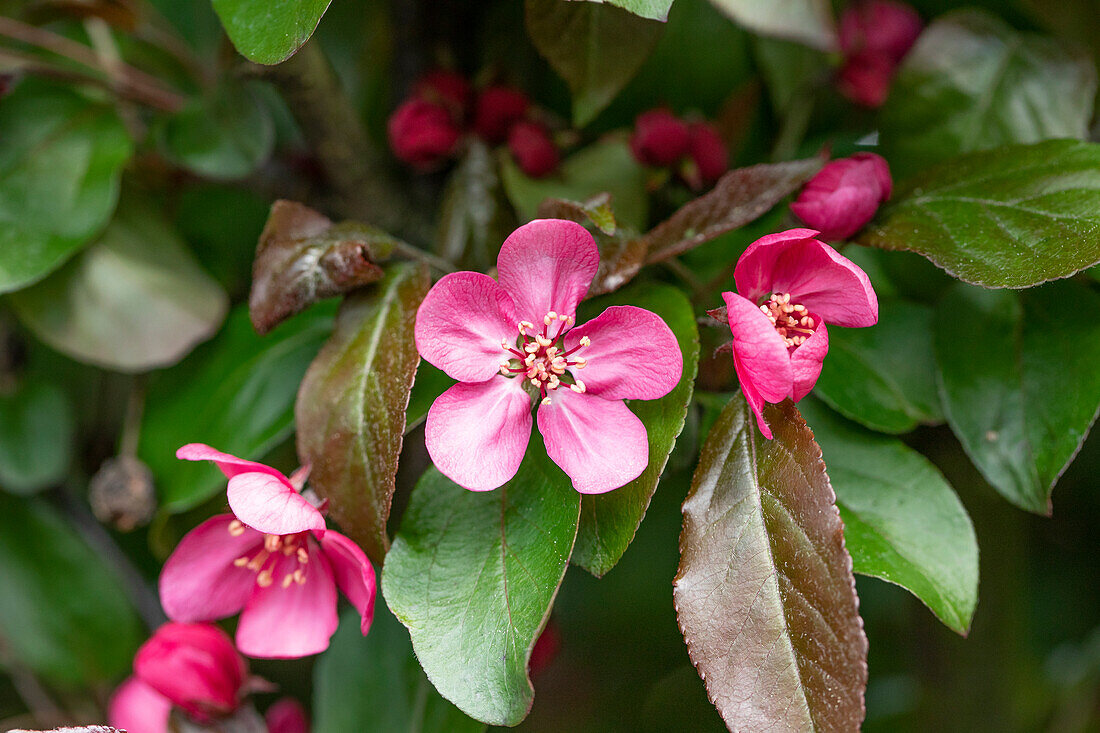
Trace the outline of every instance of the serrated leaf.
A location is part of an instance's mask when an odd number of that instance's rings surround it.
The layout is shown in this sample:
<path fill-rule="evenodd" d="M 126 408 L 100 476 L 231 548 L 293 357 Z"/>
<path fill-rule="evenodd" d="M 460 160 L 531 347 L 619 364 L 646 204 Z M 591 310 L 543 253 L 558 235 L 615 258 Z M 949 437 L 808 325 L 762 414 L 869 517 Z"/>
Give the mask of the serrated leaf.
<path fill-rule="evenodd" d="M 21 494 L 27 494 L 58 484 L 65 476 L 69 467 L 75 435 L 75 420 L 72 407 L 66 394 L 52 384 L 37 381 L 24 383 L 11 394 L 0 394 L 0 489 Z"/>
<path fill-rule="evenodd" d="M 977 605 L 979 572 L 977 540 L 969 516 L 950 485 L 928 460 L 896 439 L 874 434 L 850 423 L 813 400 L 803 400 L 799 405 L 822 450 L 844 525 L 846 547 L 852 555 L 854 572 L 879 578 L 906 588 L 921 600 L 947 627 L 965 636 Z"/>
<path fill-rule="evenodd" d="M 698 366 L 699 352 L 699 337 L 691 304 L 681 291 L 669 285 L 648 283 L 636 285 L 612 295 L 582 304 L 583 321 L 597 314 L 610 305 L 627 304 L 645 308 L 660 316 L 676 336 L 683 358 L 683 372 L 680 382 L 668 395 L 656 400 L 633 400 L 627 404 L 645 425 L 649 442 L 649 463 L 642 475 L 628 484 L 609 493 L 582 497 L 581 520 L 571 561 L 599 577 L 611 570 L 626 551 L 642 521 L 676 441 L 683 428 Z"/>
<path fill-rule="evenodd" d="M 119 371 L 138 372 L 174 364 L 218 329 L 228 309 L 228 298 L 220 286 L 201 268 L 178 233 L 148 205 L 126 201 L 97 242 L 44 281 L 8 296 L 18 316 L 41 340 L 74 359 Z"/>
<path fill-rule="evenodd" d="M 826 0 L 769 0 L 765 3 L 758 0 L 710 0 L 716 7 L 737 23 L 758 34 L 793 40 L 824 51 L 834 50 L 837 45 L 836 30 L 830 3 Z"/>
<path fill-rule="evenodd" d="M 377 263 L 388 258 L 396 240 L 381 230 L 355 222 L 346 222 L 336 225 L 325 216 L 297 202 L 280 200 L 274 203 L 260 238 L 253 267 L 253 279 L 249 302 L 250 317 L 258 333 L 265 334 L 281 321 L 320 300 L 342 294 L 380 279 L 384 273 Z"/>
<path fill-rule="evenodd" d="M 369 634 L 365 636 L 360 631 L 360 616 L 351 613 L 345 614 L 328 650 L 320 656 L 314 670 L 314 732 L 319 733 L 347 733 L 354 730 L 360 733 L 479 733 L 485 730 L 485 724 L 471 719 L 437 693 L 421 669 L 413 652 L 408 632 L 393 616 L 383 604 L 378 604 Z"/>
<path fill-rule="evenodd" d="M 133 145 L 122 122 L 110 106 L 91 102 L 71 90 L 24 82 L 0 104 L 0 293 L 18 289 L 43 278 L 88 243 L 106 225 L 117 202 L 121 170 L 131 154 Z"/>
<path fill-rule="evenodd" d="M 819 449 L 804 421 L 790 402 L 765 407 L 765 416 L 776 438 L 764 439 L 743 396 L 739 394 L 732 399 L 708 434 L 684 509 L 680 567 L 673 587 L 677 614 L 693 662 L 706 682 L 708 693 L 731 730 L 800 730 L 857 731 L 864 717 L 864 694 L 867 678 L 867 642 L 859 615 L 851 559 L 845 548 L 840 518 Z"/>
<path fill-rule="evenodd" d="M 1052 38 L 1018 32 L 992 14 L 979 10 L 963 10 L 941 16 L 924 30 L 915 46 L 905 59 L 882 112 L 881 145 L 895 175 L 902 177 L 952 156 L 1015 143 L 1033 143 L 1052 138 L 1086 139 L 1097 86 L 1096 68 L 1086 54 Z"/>
<path fill-rule="evenodd" d="M 303 464 L 311 464 L 310 485 L 320 496 L 329 500 L 331 513 L 344 531 L 359 544 L 375 563 L 381 564 L 390 545 L 386 529 L 393 495 L 411 388 L 419 360 L 412 333 L 417 309 L 431 283 L 426 269 L 409 264 L 395 264 L 374 288 L 346 298 L 337 316 L 335 330 L 306 373 L 299 390 L 295 409 L 299 458 Z"/>
<path fill-rule="evenodd" d="M 918 425 L 942 422 L 944 418 L 936 383 L 936 368 L 932 347 L 932 311 L 929 307 L 902 300 L 882 300 L 880 304 L 878 324 L 870 328 L 831 328 L 829 332 L 829 351 L 813 393 L 839 412 L 873 430 L 898 434 L 908 432 Z"/>
<path fill-rule="evenodd" d="M 662 23 L 644 19 L 613 6 L 587 2 L 564 2 L 560 0 L 525 0 L 527 34 L 539 52 L 568 84 L 573 96 L 573 123 L 579 128 L 588 124 L 608 105 L 637 72 L 660 38 L 663 28 Z"/>
<path fill-rule="evenodd" d="M 647 262 L 659 262 L 687 251 L 728 232 L 750 223 L 765 213 L 811 178 L 823 165 L 822 158 L 814 158 L 771 164 L 760 164 L 731 171 L 725 174 L 710 192 L 690 201 L 643 237 L 649 251 Z"/>
<path fill-rule="evenodd" d="M 1051 510 L 1050 495 L 1055 483 L 1079 450 L 1100 409 L 1100 326 L 1090 321 L 1064 318 L 1065 303 L 1087 312 L 1100 306 L 1100 295 L 1072 281 L 1062 281 L 1017 294 L 956 285 L 936 308 L 935 353 L 941 379 L 941 392 L 947 420 L 976 467 L 1006 499 L 1026 510 L 1047 515 Z"/>
<path fill-rule="evenodd" d="M 174 451 L 188 442 L 203 442 L 242 458 L 258 460 L 294 432 L 294 400 L 304 374 L 331 331 L 336 304 L 326 302 L 286 321 L 262 339 L 254 332 L 245 307 L 234 308 L 220 333 L 178 366 L 159 375 L 150 383 L 139 443 L 139 456 L 154 473 L 163 511 L 180 512 L 196 506 L 224 488 L 224 478 L 204 464 L 176 460 Z"/>
<path fill-rule="evenodd" d="M 957 157 L 925 171 L 908 181 L 877 221 L 857 237 L 860 243 L 887 249 L 907 250 L 919 253 L 958 279 L 987 287 L 1024 288 L 1067 276 L 1100 261 L 1100 144 L 1058 139 L 1030 145 L 1015 145 Z"/>
<path fill-rule="evenodd" d="M 130 669 L 132 657 L 144 633 L 119 579 L 53 508 L 38 499 L 14 497 L 0 492 L 0 553 L 5 559 L 0 565 L 0 636 L 20 662 L 46 680 L 78 690 L 113 681 Z"/>
<path fill-rule="evenodd" d="M 517 475 L 501 488 L 491 492 L 473 492 L 463 489 L 432 468 L 419 480 L 382 572 L 383 595 L 396 617 L 409 629 L 417 658 L 438 691 L 470 716 L 494 725 L 515 725 L 526 717 L 535 695 L 527 674 L 527 660 L 545 623 L 568 562 L 577 530 L 580 502 L 567 477 L 549 461 L 536 431 Z"/>
<path fill-rule="evenodd" d="M 230 39 L 239 52 L 250 60 L 262 64 L 278 64 L 292 55 L 310 38 L 331 0 L 212 0 L 214 8 Z"/>

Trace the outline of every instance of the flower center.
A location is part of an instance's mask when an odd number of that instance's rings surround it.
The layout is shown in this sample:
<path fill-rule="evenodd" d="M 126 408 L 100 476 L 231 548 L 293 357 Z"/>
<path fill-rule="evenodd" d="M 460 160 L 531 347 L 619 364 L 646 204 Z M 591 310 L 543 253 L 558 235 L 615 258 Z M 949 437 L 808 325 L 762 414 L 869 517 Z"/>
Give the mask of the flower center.
<path fill-rule="evenodd" d="M 817 324 L 806 308 L 800 304 L 791 303 L 791 293 L 773 293 L 759 308 L 768 317 L 788 347 L 795 347 L 801 345 L 816 329 Z"/>
<path fill-rule="evenodd" d="M 544 405 L 549 402 L 549 393 L 564 385 L 575 392 L 582 393 L 586 390 L 584 383 L 573 375 L 570 369 L 583 369 L 587 364 L 587 359 L 573 354 L 590 345 L 590 339 L 585 335 L 573 349 L 564 350 L 564 334 L 575 324 L 575 316 L 549 311 L 544 318 L 541 330 L 529 321 L 522 321 L 517 324 L 519 337 L 513 345 L 506 337 L 501 340 L 501 347 L 512 356 L 501 363 L 499 372 L 505 376 L 520 376 L 530 381 L 531 385 L 538 389 Z"/>
<path fill-rule="evenodd" d="M 233 563 L 237 567 L 243 567 L 257 573 L 256 582 L 261 587 L 271 586 L 276 580 L 275 573 L 279 572 L 281 576 L 281 588 L 287 588 L 293 583 L 304 584 L 306 580 L 309 558 L 306 532 L 288 535 L 264 534 L 264 544 L 254 553 L 236 558 Z M 234 536 L 240 536 L 246 529 L 245 525 L 237 519 L 229 524 L 229 533 Z M 287 558 L 287 562 L 280 562 L 280 558 Z"/>

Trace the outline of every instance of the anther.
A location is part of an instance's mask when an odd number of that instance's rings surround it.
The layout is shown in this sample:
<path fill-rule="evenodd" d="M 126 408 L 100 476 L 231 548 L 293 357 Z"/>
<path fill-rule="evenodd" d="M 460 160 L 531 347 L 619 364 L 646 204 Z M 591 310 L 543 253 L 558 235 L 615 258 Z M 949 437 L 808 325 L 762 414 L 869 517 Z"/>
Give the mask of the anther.
<path fill-rule="evenodd" d="M 553 321 L 557 319 L 557 313 L 553 311 L 549 311 L 544 317 L 543 322 L 544 320 L 544 325 L 549 326 Z"/>
<path fill-rule="evenodd" d="M 294 580 L 292 574 L 285 575 L 281 584 L 282 588 L 285 589 L 289 587 Z"/>
<path fill-rule="evenodd" d="M 234 519 L 228 526 L 228 530 L 229 534 L 236 537 L 242 535 L 245 530 L 245 525 L 239 520 Z"/>
<path fill-rule="evenodd" d="M 273 582 L 273 574 L 270 568 L 262 571 L 257 577 L 257 583 L 262 587 L 269 587 Z"/>
<path fill-rule="evenodd" d="M 586 347 L 590 346 L 591 342 L 589 336 L 583 336 L 579 342 L 582 347 Z"/>
<path fill-rule="evenodd" d="M 250 558 L 246 556 L 241 557 L 237 558 L 233 561 L 234 566 L 239 567 L 243 567 L 248 564 Z"/>
<path fill-rule="evenodd" d="M 540 404 L 543 406 L 549 405 L 551 403 L 551 399 L 550 396 L 546 396 L 541 400 Z"/>
<path fill-rule="evenodd" d="M 308 553 L 305 548 L 299 547 L 297 551 L 297 557 L 298 561 L 302 564 L 307 564 L 309 559 Z"/>
<path fill-rule="evenodd" d="M 576 380 L 575 384 L 570 385 L 570 389 L 578 393 L 586 393 L 586 387 L 584 383 L 580 380 Z"/>

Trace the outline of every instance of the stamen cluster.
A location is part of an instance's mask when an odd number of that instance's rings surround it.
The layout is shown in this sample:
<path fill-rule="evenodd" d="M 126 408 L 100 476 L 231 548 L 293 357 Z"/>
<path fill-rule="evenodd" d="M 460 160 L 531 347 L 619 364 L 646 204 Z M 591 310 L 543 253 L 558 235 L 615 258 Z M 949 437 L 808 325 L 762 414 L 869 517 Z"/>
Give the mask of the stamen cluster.
<path fill-rule="evenodd" d="M 293 583 L 304 584 L 306 580 L 309 557 L 306 540 L 306 532 L 288 535 L 264 534 L 264 544 L 253 555 L 246 555 L 236 558 L 233 563 L 235 567 L 246 568 L 257 573 L 256 583 L 262 587 L 269 587 L 275 582 L 274 577 L 280 554 L 288 558 L 293 556 L 298 566 L 292 571 L 285 571 L 280 585 L 285 589 Z M 247 527 L 237 519 L 229 524 L 228 532 L 235 537 L 242 535 Z"/>
<path fill-rule="evenodd" d="M 562 377 L 568 374 L 573 383 L 567 383 L 568 388 L 577 393 L 585 393 L 586 385 L 567 370 L 571 368 L 582 369 L 587 365 L 587 360 L 579 356 L 571 358 L 577 351 L 590 345 L 590 339 L 586 336 L 581 338 L 577 346 L 569 350 L 564 349 L 563 336 L 575 323 L 575 316 L 550 311 L 544 317 L 541 331 L 529 321 L 518 322 L 519 339 L 516 344 L 510 343 L 507 338 L 502 339 L 501 347 L 516 358 L 503 361 L 500 366 L 500 373 L 505 376 L 522 376 L 530 381 L 531 385 L 538 389 L 544 405 L 549 402 L 549 392 L 557 389 L 563 384 Z M 555 334 L 551 337 L 550 332 L 555 322 L 559 325 Z"/>
<path fill-rule="evenodd" d="M 816 324 L 806 307 L 800 304 L 791 304 L 791 293 L 774 293 L 759 308 L 769 319 L 789 348 L 801 345 L 814 331 Z"/>

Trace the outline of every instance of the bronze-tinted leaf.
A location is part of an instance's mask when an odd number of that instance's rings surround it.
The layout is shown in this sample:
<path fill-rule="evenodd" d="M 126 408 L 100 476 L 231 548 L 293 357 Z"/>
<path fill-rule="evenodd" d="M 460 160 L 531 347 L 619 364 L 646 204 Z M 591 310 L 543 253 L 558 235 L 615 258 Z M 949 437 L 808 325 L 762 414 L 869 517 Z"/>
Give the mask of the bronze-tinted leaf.
<path fill-rule="evenodd" d="M 732 398 L 710 431 L 685 504 L 680 567 L 673 589 L 678 618 L 692 659 L 707 687 L 708 693 L 731 730 L 858 731 L 864 715 L 867 643 L 858 609 L 851 559 L 845 548 L 842 525 L 820 452 L 812 433 L 791 402 L 766 406 L 765 415 L 776 439 L 764 439 L 742 394 Z"/>
<path fill-rule="evenodd" d="M 646 234 L 644 238 L 649 250 L 648 263 L 660 262 L 694 248 L 720 235 L 749 223 L 765 213 L 811 178 L 824 165 L 821 157 L 770 164 L 760 164 L 730 171 L 721 178 L 713 190 L 685 204 L 668 219 Z"/>
<path fill-rule="evenodd" d="M 538 205 L 538 218 L 552 218 L 567 219 L 583 224 L 592 223 L 605 235 L 616 235 L 617 225 L 611 204 L 612 198 L 611 194 L 607 192 L 602 192 L 584 201 L 576 201 L 559 198 L 547 198 Z"/>
<path fill-rule="evenodd" d="M 301 461 L 312 466 L 310 482 L 319 495 L 329 500 L 333 517 L 376 563 L 380 564 L 389 546 L 386 530 L 406 418 L 406 408 L 419 359 L 412 336 L 416 310 L 431 284 L 426 270 L 407 264 L 391 266 L 384 280 L 369 290 L 347 297 L 337 316 L 334 333 L 313 362 L 301 384 L 296 407 L 298 449 Z"/>
<path fill-rule="evenodd" d="M 396 241 L 385 232 L 357 222 L 334 223 L 323 215 L 299 203 L 279 199 L 272 207 L 267 223 L 261 235 L 253 267 L 253 280 L 249 303 L 250 315 L 255 328 L 262 336 L 286 318 L 303 310 L 319 300 L 339 295 L 380 279 L 384 273 L 377 263 L 388 258 Z"/>

